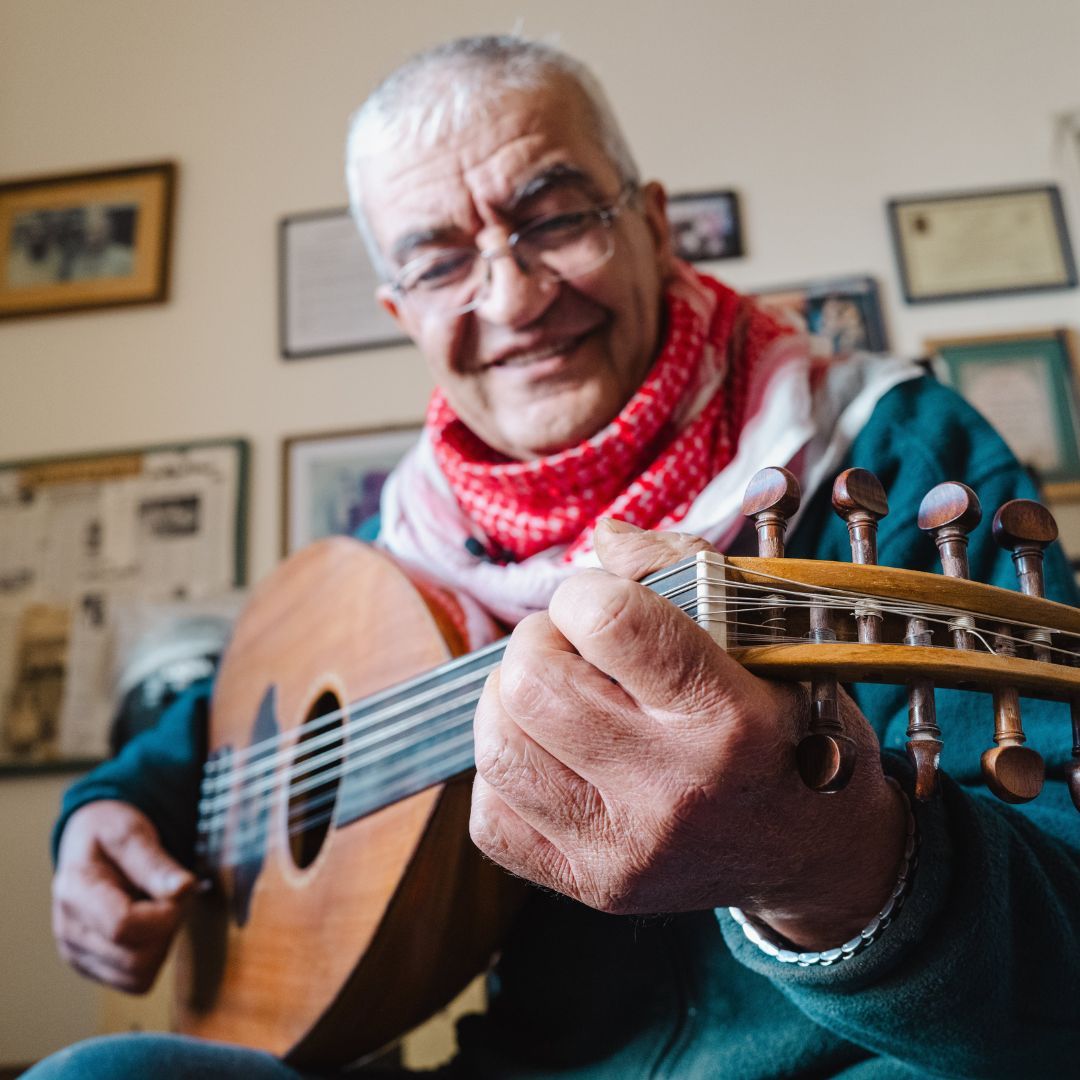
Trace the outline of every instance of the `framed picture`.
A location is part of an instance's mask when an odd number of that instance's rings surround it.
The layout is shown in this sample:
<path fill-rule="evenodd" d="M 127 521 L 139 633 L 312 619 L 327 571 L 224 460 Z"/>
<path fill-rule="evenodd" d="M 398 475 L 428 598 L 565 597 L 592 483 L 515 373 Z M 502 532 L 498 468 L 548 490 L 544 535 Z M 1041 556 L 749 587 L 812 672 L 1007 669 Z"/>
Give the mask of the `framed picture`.
<path fill-rule="evenodd" d="M 0 625 L 0 774 L 27 769 L 75 769 L 106 757 L 124 686 L 135 665 L 125 663 L 119 639 L 127 612 L 138 606 L 207 604 L 235 594 L 245 575 L 248 444 L 235 438 L 0 463 Z M 174 638 L 142 651 L 162 664 L 142 665 L 141 682 L 183 654 Z"/>
<path fill-rule="evenodd" d="M 1021 462 L 1030 467 L 1040 479 L 1049 498 L 1065 498 L 1080 490 L 1080 403 L 1077 391 L 1077 375 L 1080 370 L 1080 350 L 1076 333 L 1060 327 L 1023 332 L 930 340 L 924 343 L 928 353 L 940 359 L 952 384 L 997 428 Z"/>
<path fill-rule="evenodd" d="M 421 424 L 374 429 L 346 431 L 289 437 L 283 443 L 284 495 L 282 505 L 282 554 L 288 554 L 319 538 L 337 534 L 351 534 L 378 511 L 382 486 L 390 472 L 419 436 Z"/>
<path fill-rule="evenodd" d="M 691 262 L 710 261 L 738 257 L 745 253 L 741 217 L 737 193 L 731 189 L 711 192 L 679 194 L 669 197 L 667 208 L 676 254 L 679 258 Z"/>
<path fill-rule="evenodd" d="M 171 232 L 177 166 L 168 162 L 104 170 L 0 182 L 0 319 L 165 301 L 168 293 Z"/>
<path fill-rule="evenodd" d="M 764 307 L 809 333 L 817 351 L 831 354 L 856 351 L 887 352 L 888 346 L 877 283 L 870 276 L 851 276 L 757 290 L 753 293 Z"/>
<path fill-rule="evenodd" d="M 1058 188 L 1052 184 L 999 190 L 892 199 L 887 206 L 905 299 L 917 303 L 1075 287 L 1077 275 Z"/>
<path fill-rule="evenodd" d="M 279 323 L 281 354 L 288 360 L 405 343 L 409 340 L 377 302 L 374 295 L 378 280 L 352 218 L 347 208 L 287 216 L 281 220 L 279 232 L 279 266 L 280 288 Z"/>

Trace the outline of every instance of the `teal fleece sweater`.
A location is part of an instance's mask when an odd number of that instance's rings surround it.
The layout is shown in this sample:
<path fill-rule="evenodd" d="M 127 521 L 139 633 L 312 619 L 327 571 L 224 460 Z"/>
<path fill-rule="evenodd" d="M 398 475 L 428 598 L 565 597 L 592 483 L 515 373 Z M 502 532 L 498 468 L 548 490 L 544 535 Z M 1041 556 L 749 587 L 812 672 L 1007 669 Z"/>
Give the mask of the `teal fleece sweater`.
<path fill-rule="evenodd" d="M 725 910 L 645 919 L 602 915 L 572 901 L 538 892 L 527 905 L 490 976 L 489 1012 L 462 1021 L 457 1075 L 467 1077 L 680 1078 L 844 1077 L 850 1080 L 921 1076 L 1038 1078 L 1076 1076 L 1080 1038 L 1080 821 L 1062 781 L 1071 746 L 1068 709 L 1053 703 L 1024 701 L 1025 731 L 1048 763 L 1047 785 L 1037 800 L 1021 808 L 1000 803 L 982 787 L 978 759 L 993 737 L 990 696 L 942 691 L 936 697 L 945 744 L 940 796 L 916 809 L 921 848 L 911 894 L 897 919 L 873 946 L 832 968 L 781 965 L 752 946 Z M 1000 439 L 960 398 L 927 378 L 891 389 L 853 444 L 846 463 L 874 470 L 888 489 L 892 513 L 880 523 L 879 558 L 882 564 L 936 571 L 936 550 L 914 520 L 923 494 L 941 480 L 962 479 L 977 491 L 988 514 L 1009 498 L 1034 496 L 1031 484 Z M 194 806 L 209 684 L 203 682 L 174 704 L 155 728 L 68 791 L 55 836 L 72 810 L 96 798 L 127 798 L 152 816 L 171 852 L 190 863 L 195 825 Z M 911 792 L 912 774 L 903 752 L 908 715 L 904 688 L 867 685 L 851 688 L 882 742 L 884 768 Z M 790 557 L 848 560 L 848 536 L 822 491 L 813 501 L 787 546 Z M 1015 588 L 1012 561 L 991 542 L 988 519 L 971 538 L 972 577 Z M 1075 587 L 1061 551 L 1051 548 L 1045 561 L 1048 595 L 1075 604 Z"/>

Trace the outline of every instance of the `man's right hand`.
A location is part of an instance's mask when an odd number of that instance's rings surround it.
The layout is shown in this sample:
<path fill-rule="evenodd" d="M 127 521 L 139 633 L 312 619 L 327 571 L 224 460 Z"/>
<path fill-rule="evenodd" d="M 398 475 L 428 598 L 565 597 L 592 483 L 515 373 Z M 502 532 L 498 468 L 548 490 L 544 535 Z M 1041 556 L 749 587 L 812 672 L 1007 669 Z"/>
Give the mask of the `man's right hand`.
<path fill-rule="evenodd" d="M 152 986 L 182 917 L 184 899 L 195 884 L 195 877 L 166 852 L 150 819 L 136 807 L 122 801 L 102 800 L 89 803 L 72 814 L 63 831 L 53 885 L 53 930 L 61 956 L 85 975 L 127 992 L 143 993 Z"/>

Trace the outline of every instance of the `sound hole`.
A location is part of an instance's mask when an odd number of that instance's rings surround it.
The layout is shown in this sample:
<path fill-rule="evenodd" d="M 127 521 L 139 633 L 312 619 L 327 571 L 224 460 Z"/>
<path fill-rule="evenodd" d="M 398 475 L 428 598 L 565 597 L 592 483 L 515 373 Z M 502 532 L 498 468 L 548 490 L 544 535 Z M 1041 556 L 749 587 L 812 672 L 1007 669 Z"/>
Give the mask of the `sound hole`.
<path fill-rule="evenodd" d="M 289 841 L 292 857 L 297 866 L 302 869 L 310 865 L 318 855 L 329 831 L 338 792 L 342 761 L 342 705 L 336 694 L 327 690 L 313 704 L 306 717 L 303 734 L 296 748 L 289 788 Z M 320 718 L 336 714 L 320 723 Z"/>

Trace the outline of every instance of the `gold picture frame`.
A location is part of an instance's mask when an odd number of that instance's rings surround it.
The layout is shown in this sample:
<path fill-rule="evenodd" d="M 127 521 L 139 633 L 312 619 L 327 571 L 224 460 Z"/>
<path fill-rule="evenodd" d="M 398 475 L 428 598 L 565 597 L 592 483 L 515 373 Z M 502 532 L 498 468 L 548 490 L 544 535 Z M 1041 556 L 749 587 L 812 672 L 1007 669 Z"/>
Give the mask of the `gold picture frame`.
<path fill-rule="evenodd" d="M 177 169 L 173 162 L 161 162 L 86 172 L 35 177 L 0 182 L 0 318 L 14 318 L 165 301 L 168 295 L 171 236 Z"/>

